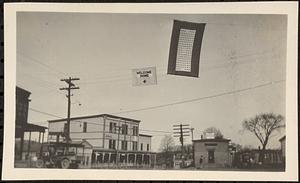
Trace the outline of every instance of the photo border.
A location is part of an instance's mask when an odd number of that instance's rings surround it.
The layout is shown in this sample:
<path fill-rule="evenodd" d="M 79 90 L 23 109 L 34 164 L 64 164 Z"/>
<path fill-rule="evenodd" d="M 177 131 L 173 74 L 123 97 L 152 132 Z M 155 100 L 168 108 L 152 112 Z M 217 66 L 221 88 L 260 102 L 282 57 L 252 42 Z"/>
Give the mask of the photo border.
<path fill-rule="evenodd" d="M 261 2 L 237 3 L 233 3 L 150 3 L 137 4 L 131 3 L 106 3 L 96 4 L 90 3 L 86 4 L 78 3 L 71 4 L 65 3 L 8 3 L 4 4 L 4 46 L 5 44 L 4 57 L 5 62 L 4 69 L 4 107 L 5 111 L 4 120 L 4 133 L 2 175 L 2 180 L 117 180 L 212 180 L 216 181 L 220 180 L 263 181 L 261 180 L 288 181 L 293 181 L 298 180 L 298 160 L 298 141 L 298 128 L 297 124 L 298 120 L 297 91 L 297 67 L 298 13 L 298 2 Z M 226 14 L 288 14 L 287 41 L 286 104 L 286 168 L 285 172 L 255 172 L 233 171 L 207 171 L 163 170 L 118 170 L 88 169 L 72 170 L 50 169 L 34 169 L 14 168 L 14 153 L 15 103 L 16 69 L 16 14 L 18 11 L 29 12 L 76 12 L 99 13 L 139 13 L 196 14 Z"/>

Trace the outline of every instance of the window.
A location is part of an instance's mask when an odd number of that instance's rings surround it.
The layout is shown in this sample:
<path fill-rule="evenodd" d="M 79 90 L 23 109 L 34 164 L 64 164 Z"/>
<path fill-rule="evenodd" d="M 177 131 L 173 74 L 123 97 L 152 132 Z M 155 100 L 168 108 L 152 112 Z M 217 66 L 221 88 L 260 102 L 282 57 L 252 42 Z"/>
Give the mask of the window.
<path fill-rule="evenodd" d="M 112 133 L 116 133 L 116 123 L 112 122 L 110 122 L 109 127 L 109 132 Z"/>
<path fill-rule="evenodd" d="M 143 151 L 143 144 L 142 142 L 140 147 L 141 151 Z"/>
<path fill-rule="evenodd" d="M 115 149 L 116 145 L 116 140 L 110 139 L 109 142 L 109 149 Z"/>
<path fill-rule="evenodd" d="M 133 136 L 138 136 L 138 126 L 133 126 Z"/>
<path fill-rule="evenodd" d="M 86 133 L 87 131 L 87 122 L 84 122 L 83 125 L 83 132 Z"/>
<path fill-rule="evenodd" d="M 121 146 L 122 151 L 123 150 L 127 150 L 127 141 L 122 141 Z"/>
<path fill-rule="evenodd" d="M 147 145 L 147 151 L 151 150 L 150 149 L 150 145 L 148 143 Z"/>
<path fill-rule="evenodd" d="M 122 134 L 126 135 L 127 133 L 128 135 L 128 125 L 126 124 L 122 124 Z"/>
<path fill-rule="evenodd" d="M 133 149 L 133 151 L 137 151 L 137 146 L 138 148 L 137 143 L 138 142 L 133 141 L 132 151 Z"/>

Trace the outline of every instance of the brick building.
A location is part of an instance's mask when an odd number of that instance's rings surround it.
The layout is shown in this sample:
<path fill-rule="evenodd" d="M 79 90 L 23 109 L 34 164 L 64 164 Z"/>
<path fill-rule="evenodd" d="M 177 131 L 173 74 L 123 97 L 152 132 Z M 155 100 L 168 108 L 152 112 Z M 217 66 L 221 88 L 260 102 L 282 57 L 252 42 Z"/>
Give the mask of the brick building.
<path fill-rule="evenodd" d="M 155 158 L 155 154 L 151 152 L 151 135 L 139 134 L 139 128 L 140 120 L 131 119 L 107 114 L 101 114 L 99 115 L 87 116 L 71 118 L 70 123 L 70 137 L 72 142 L 85 141 L 91 145 L 92 149 L 91 153 L 86 153 L 85 156 L 88 166 L 103 168 L 108 167 L 150 167 L 154 166 Z M 48 141 L 57 141 L 55 142 L 65 141 L 66 132 L 65 131 L 67 123 L 66 119 L 61 119 L 57 120 L 53 120 L 49 121 L 49 130 Z"/>

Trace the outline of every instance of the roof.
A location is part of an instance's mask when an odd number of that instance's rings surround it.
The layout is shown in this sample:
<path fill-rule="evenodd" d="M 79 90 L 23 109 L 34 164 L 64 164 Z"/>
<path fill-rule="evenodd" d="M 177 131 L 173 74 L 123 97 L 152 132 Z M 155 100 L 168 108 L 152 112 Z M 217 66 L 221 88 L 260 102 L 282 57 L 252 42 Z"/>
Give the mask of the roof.
<path fill-rule="evenodd" d="M 265 149 L 266 154 L 268 152 L 281 152 L 281 150 L 279 149 Z M 249 152 L 259 152 L 262 150 L 258 149 L 253 149 L 249 150 Z"/>
<path fill-rule="evenodd" d="M 45 145 L 49 145 L 49 144 L 54 146 L 59 147 L 59 146 L 64 147 L 68 145 L 70 147 L 83 147 L 84 146 L 81 141 L 81 143 L 79 142 L 73 142 L 69 143 L 63 142 L 50 142 L 47 144 Z"/>
<path fill-rule="evenodd" d="M 198 140 L 193 140 L 193 142 L 228 142 L 232 140 L 229 139 L 196 139 Z"/>
<path fill-rule="evenodd" d="M 17 86 L 16 87 L 16 93 L 23 95 L 27 96 L 25 97 L 30 97 L 28 96 L 32 93 L 24 89 Z"/>
<path fill-rule="evenodd" d="M 37 125 L 29 123 L 27 123 L 21 126 L 19 125 L 18 124 L 17 128 L 21 128 L 24 130 L 22 131 L 29 132 L 46 132 L 44 131 L 48 128 L 46 127 Z"/>
<path fill-rule="evenodd" d="M 91 118 L 102 117 L 117 118 L 123 120 L 136 122 L 140 122 L 140 120 L 138 120 L 122 117 L 109 114 L 99 114 L 97 115 L 90 115 L 77 117 L 69 118 L 72 120 L 82 119 Z M 63 119 L 51 120 L 47 121 L 50 123 L 57 122 L 65 121 L 68 119 L 66 118 L 61 118 Z"/>
<path fill-rule="evenodd" d="M 280 142 L 286 139 L 286 135 L 285 135 L 279 139 Z"/>
<path fill-rule="evenodd" d="M 141 134 L 139 134 L 139 136 L 152 137 L 151 135 Z"/>

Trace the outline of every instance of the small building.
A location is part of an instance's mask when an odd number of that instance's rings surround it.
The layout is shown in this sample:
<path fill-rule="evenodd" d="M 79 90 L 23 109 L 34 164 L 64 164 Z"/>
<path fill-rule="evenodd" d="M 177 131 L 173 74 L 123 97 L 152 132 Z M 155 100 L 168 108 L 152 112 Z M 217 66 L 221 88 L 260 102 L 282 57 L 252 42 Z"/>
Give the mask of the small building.
<path fill-rule="evenodd" d="M 155 153 L 151 152 L 151 135 L 139 134 L 139 127 L 140 121 L 138 120 L 121 117 L 108 114 L 102 114 L 98 115 L 95 115 L 70 118 L 70 139 L 72 142 L 79 141 L 79 142 L 84 141 L 91 145 L 92 152 L 89 157 L 85 157 L 85 161 L 90 167 L 101 168 L 126 167 L 144 167 L 149 168 L 154 166 L 155 160 Z M 67 119 L 49 120 L 49 125 L 48 142 L 55 141 L 57 142 L 66 141 L 67 131 Z"/>
<path fill-rule="evenodd" d="M 286 136 L 283 136 L 283 137 L 279 139 L 279 141 L 281 145 L 281 151 L 283 160 L 285 160 L 286 146 Z"/>
<path fill-rule="evenodd" d="M 279 139 L 279 141 L 281 145 L 281 155 L 282 163 L 285 167 L 286 155 L 286 136 L 284 135 L 283 137 Z"/>
<path fill-rule="evenodd" d="M 202 155 L 203 159 L 203 165 L 201 165 L 205 168 L 212 168 L 227 167 L 231 165 L 229 146 L 229 139 L 218 139 L 211 138 L 207 139 L 193 140 L 194 151 L 195 161 L 195 166 L 196 168 L 200 168 L 200 158 Z"/>
<path fill-rule="evenodd" d="M 233 165 L 233 167 L 241 168 L 245 167 L 246 168 L 253 167 L 251 168 L 257 167 L 261 167 L 262 165 L 259 157 L 262 152 L 262 150 L 260 149 L 251 149 L 242 151 L 236 153 L 234 157 L 235 157 Z M 263 166 L 266 168 L 280 168 L 280 169 L 284 167 L 281 150 L 277 149 L 266 149 L 264 152 L 264 160 Z M 252 159 L 252 162 L 249 160 Z"/>

